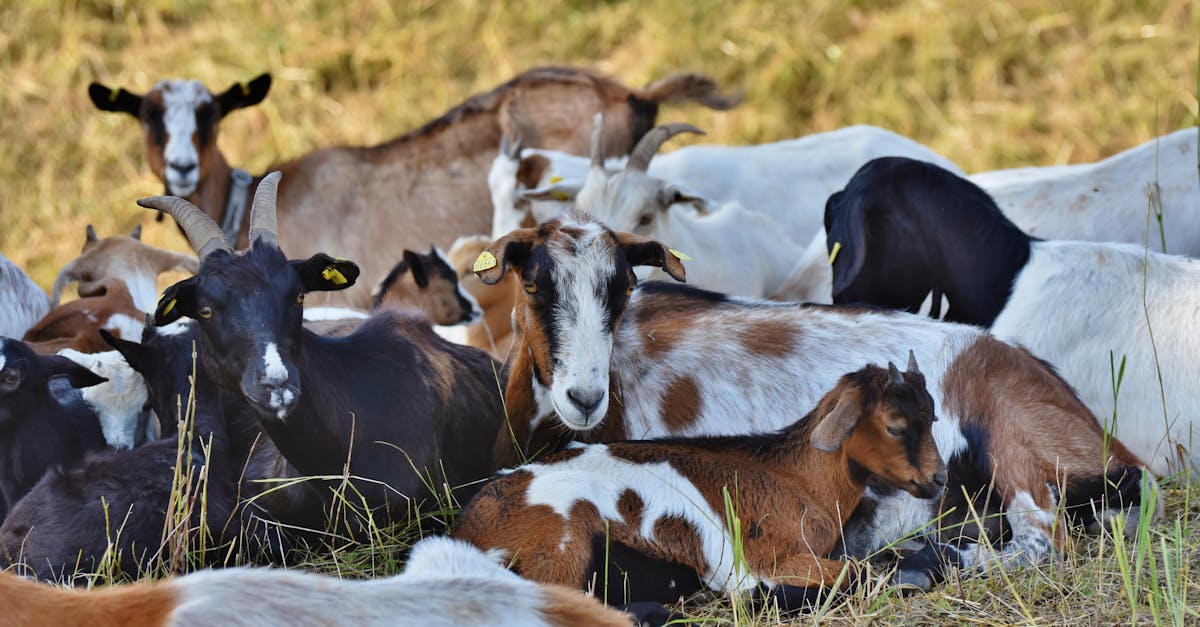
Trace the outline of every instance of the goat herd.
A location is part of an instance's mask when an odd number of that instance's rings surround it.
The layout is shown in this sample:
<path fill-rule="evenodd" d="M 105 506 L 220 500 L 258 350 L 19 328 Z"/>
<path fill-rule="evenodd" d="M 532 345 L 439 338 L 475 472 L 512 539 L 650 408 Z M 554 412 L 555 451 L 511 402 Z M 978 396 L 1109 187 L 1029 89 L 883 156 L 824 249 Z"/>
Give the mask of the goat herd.
<path fill-rule="evenodd" d="M 1180 131 L 1095 164 L 984 173 L 968 177 L 930 149 L 879 128 L 860 126 L 762 146 L 692 146 L 655 158 L 664 141 L 697 127 L 654 123 L 660 105 L 684 100 L 723 110 L 738 104 L 700 74 L 675 74 L 638 91 L 586 70 L 542 67 L 468 100 L 419 129 L 379 146 L 315 150 L 257 178 L 229 165 L 216 145 L 220 119 L 267 96 L 269 74 L 215 94 L 196 81 L 163 80 L 143 95 L 94 83 L 87 90 L 97 108 L 134 116 L 145 132 L 146 160 L 170 194 L 137 202 L 174 217 L 198 259 L 88 231 L 82 255 L 64 266 L 50 297 L 0 256 L 0 564 L 45 581 L 85 582 L 97 570 L 134 578 L 150 569 L 284 562 L 290 552 L 376 538 L 381 524 L 419 520 L 428 537 L 413 547 L 402 575 L 355 583 L 284 569 L 228 568 L 92 591 L 62 590 L 3 573 L 0 606 L 16 624 L 612 624 L 663 621 L 666 603 L 707 589 L 793 610 L 885 575 L 892 584 L 926 591 L 953 569 L 969 573 L 1038 563 L 1069 547 L 1070 529 L 1132 531 L 1160 510 L 1156 478 L 1192 469 L 1200 457 L 1191 443 L 1200 374 L 1200 267 L 1188 255 L 1200 255 L 1200 204 L 1196 129 Z M 157 275 L 169 269 L 194 273 L 155 298 Z M 62 290 L 77 280 L 79 299 L 58 305 Z M 1148 202 L 1165 226 L 1148 237 Z"/>

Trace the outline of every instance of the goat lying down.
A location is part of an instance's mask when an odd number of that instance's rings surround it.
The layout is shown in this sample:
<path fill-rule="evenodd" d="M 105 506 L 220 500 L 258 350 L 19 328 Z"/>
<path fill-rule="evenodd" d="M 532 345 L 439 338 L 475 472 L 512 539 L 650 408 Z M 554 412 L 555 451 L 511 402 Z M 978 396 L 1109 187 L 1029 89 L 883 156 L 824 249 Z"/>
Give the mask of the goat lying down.
<path fill-rule="evenodd" d="M 768 434 L 699 438 L 673 438 L 605 444 L 577 445 L 502 474 L 488 483 L 460 514 L 454 536 L 509 557 L 518 573 L 540 582 L 583 587 L 595 576 L 591 569 L 605 557 L 593 555 L 593 540 L 617 542 L 662 560 L 689 565 L 712 591 L 740 593 L 756 586 L 828 587 L 857 580 L 853 565 L 824 557 L 834 550 L 842 528 L 863 495 L 868 482 L 927 498 L 938 495 L 945 484 L 946 472 L 932 435 L 933 402 L 912 359 L 903 375 L 892 363 L 887 369 L 871 366 L 842 377 L 809 414 L 783 430 Z M 742 544 L 744 563 L 734 558 L 734 542 Z M 737 525 L 727 516 L 736 511 Z"/>
<path fill-rule="evenodd" d="M 845 553 L 863 557 L 930 522 L 940 512 L 958 506 L 945 522 L 948 526 L 969 516 L 957 495 L 995 494 L 993 506 L 1012 532 L 999 558 L 1029 563 L 1066 546 L 1067 521 L 1059 517 L 1062 504 L 1069 519 L 1087 525 L 1122 510 L 1135 528 L 1143 463 L 1117 440 L 1108 440 L 1095 418 L 1055 373 L 1025 350 L 1003 343 L 975 327 L 943 323 L 898 312 L 753 301 L 656 282 L 637 285 L 631 269 L 638 264 L 655 265 L 683 281 L 683 264 L 660 242 L 608 229 L 595 222 L 570 216 L 498 239 L 479 259 L 475 269 L 484 283 L 496 283 L 510 270 L 521 279 L 513 315 L 520 334 L 509 362 L 506 406 L 515 442 L 503 430 L 496 455 L 508 465 L 520 460 L 513 446 L 528 454 L 554 441 L 564 425 L 580 440 L 606 442 L 648 437 L 734 435 L 778 429 L 794 422 L 796 406 L 813 406 L 843 372 L 913 350 L 922 365 L 939 418 L 932 431 L 949 472 L 945 502 L 932 504 L 901 494 L 869 493 L 844 530 Z M 956 542 L 966 567 L 982 564 L 991 553 L 956 529 L 941 536 Z"/>
<path fill-rule="evenodd" d="M 869 303 L 916 312 L 930 293 L 945 295 L 949 304 L 942 316 L 946 320 L 980 325 L 998 336 L 1019 343 L 1056 366 L 1090 410 L 1159 476 L 1200 465 L 1200 395 L 1195 384 L 1200 378 L 1200 339 L 1200 260 L 1149 252 L 1137 245 L 1073 241 L 1044 241 L 1031 238 L 1005 217 L 991 197 L 974 184 L 933 164 L 901 158 L 884 158 L 866 163 L 844 189 L 830 197 L 826 207 L 827 240 L 840 244 L 840 253 L 832 266 L 834 303 Z M 1124 375 L 1115 401 L 1109 351 L 1118 365 L 1125 359 Z"/>
<path fill-rule="evenodd" d="M 388 626 L 405 623 L 427 626 L 487 625 L 521 627 L 630 626 L 631 618 L 577 591 L 558 586 L 534 584 L 506 570 L 488 556 L 468 544 L 444 538 L 428 538 L 414 546 L 403 573 L 383 580 L 353 581 L 284 569 L 235 568 L 201 571 L 159 582 L 144 582 L 88 591 L 65 590 L 27 581 L 9 573 L 0 573 L 0 604 L 4 609 L 6 622 L 25 627 L 47 627 L 63 625 L 172 627 L 293 625 L 299 627 L 339 625 Z"/>

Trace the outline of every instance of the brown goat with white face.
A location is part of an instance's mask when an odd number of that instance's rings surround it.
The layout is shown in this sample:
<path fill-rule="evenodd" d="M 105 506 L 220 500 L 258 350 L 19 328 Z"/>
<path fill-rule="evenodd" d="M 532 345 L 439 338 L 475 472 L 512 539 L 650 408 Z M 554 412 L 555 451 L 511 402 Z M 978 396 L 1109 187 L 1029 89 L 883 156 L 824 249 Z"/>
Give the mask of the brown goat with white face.
<path fill-rule="evenodd" d="M 675 74 L 637 91 L 591 71 L 569 68 L 538 68 L 522 74 L 488 92 L 474 96 L 422 127 L 379 146 L 325 148 L 273 167 L 285 173 L 279 190 L 280 242 L 295 254 L 307 256 L 324 250 L 362 260 L 364 276 L 371 282 L 387 273 L 387 258 L 378 252 L 406 246 L 449 245 L 457 235 L 487 231 L 493 214 L 485 178 L 503 133 L 520 138 L 528 145 L 582 153 L 588 148 L 588 125 L 594 113 L 602 111 L 611 124 L 604 146 L 609 155 L 625 154 L 652 125 L 660 103 L 691 100 L 719 110 L 735 106 L 737 99 L 718 96 L 712 79 L 696 74 Z M 88 88 L 92 101 L 101 110 L 127 113 L 139 119 L 145 129 L 147 162 L 172 195 L 188 198 L 216 221 L 235 244 L 247 242 L 245 209 L 259 179 L 231 167 L 215 144 L 220 120 L 231 111 L 259 103 L 270 89 L 271 77 L 265 74 L 215 95 L 197 81 L 164 80 L 144 96 L 94 83 Z M 366 307 L 369 301 L 368 287 L 351 287 L 330 302 Z"/>
<path fill-rule="evenodd" d="M 947 475 L 932 434 L 933 402 L 911 355 L 908 372 L 871 366 L 842 377 L 809 414 L 781 431 L 759 435 L 667 439 L 577 446 L 508 472 L 488 483 L 460 515 L 454 535 L 486 550 L 503 550 L 519 573 L 535 581 L 582 587 L 590 580 L 589 564 L 604 561 L 593 554 L 593 539 L 605 537 L 651 556 L 692 567 L 712 591 L 740 591 L 755 585 L 832 586 L 848 564 L 824 558 L 835 548 L 844 524 L 864 494 L 868 480 L 926 499 L 940 493 Z M 740 538 L 724 512 L 726 490 L 740 524 Z M 734 542 L 741 542 L 746 563 L 736 561 Z"/>
<path fill-rule="evenodd" d="M 141 226 L 136 226 L 129 236 L 114 235 L 100 240 L 91 226 L 87 225 L 86 238 L 80 255 L 62 268 L 55 281 L 51 297 L 52 305 L 58 305 L 62 291 L 71 281 L 79 281 L 78 291 L 81 296 L 93 295 L 106 278 L 119 278 L 124 281 L 134 303 L 139 310 L 147 313 L 154 312 L 158 292 L 156 284 L 157 277 L 164 272 L 175 270 L 194 274 L 198 269 L 199 263 L 195 257 L 176 253 L 145 244 L 140 241 Z"/>

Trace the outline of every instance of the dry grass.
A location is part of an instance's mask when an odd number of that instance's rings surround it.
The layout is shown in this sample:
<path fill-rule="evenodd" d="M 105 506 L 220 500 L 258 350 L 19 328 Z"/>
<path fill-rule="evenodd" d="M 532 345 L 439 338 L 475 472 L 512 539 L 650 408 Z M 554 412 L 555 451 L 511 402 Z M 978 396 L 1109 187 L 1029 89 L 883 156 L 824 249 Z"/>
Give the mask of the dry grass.
<path fill-rule="evenodd" d="M 638 86 L 676 70 L 700 70 L 747 92 L 744 106 L 730 113 L 668 107 L 659 120 L 688 120 L 710 131 L 709 142 L 744 143 L 777 140 L 856 123 L 879 124 L 925 143 L 970 171 L 1094 160 L 1196 121 L 1198 3 L 1194 0 L 1066 0 L 1053 7 L 1036 0 L 989 3 L 944 0 L 782 3 L 728 3 L 709 0 L 587 3 L 433 1 L 340 3 L 327 0 L 244 0 L 222 3 L 219 12 L 200 0 L 99 3 L 8 2 L 0 4 L 0 126 L 0 206 L 7 227 L 0 231 L 0 249 L 47 288 L 60 266 L 77 253 L 88 222 L 104 236 L 150 220 L 132 201 L 162 188 L 143 166 L 139 134 L 130 118 L 94 112 L 84 92 L 93 79 L 142 91 L 163 77 L 195 77 L 216 89 L 270 70 L 276 79 L 271 94 L 261 106 L 232 115 L 223 126 L 221 144 L 232 163 L 257 171 L 320 145 L 381 142 L 431 118 L 468 96 L 535 64 L 592 64 Z M 1195 485 L 1181 484 L 1169 491 L 1166 522 L 1150 531 L 1141 556 L 1157 555 L 1159 570 L 1126 587 L 1125 567 L 1112 536 L 1086 541 L 1063 563 L 1015 575 L 955 581 L 931 594 L 906 598 L 883 590 L 861 596 L 820 618 L 837 623 L 1111 624 L 1133 622 L 1197 622 L 1196 613 L 1173 617 L 1167 609 L 1200 605 L 1200 523 L 1196 522 Z M 397 569 L 409 532 L 385 529 L 373 544 L 310 557 L 306 566 L 353 576 L 389 574 Z M 726 602 L 700 609 L 717 622 L 772 623 L 775 616 L 739 617 Z M 145 240 L 181 251 L 186 245 L 172 226 L 149 225 Z"/>

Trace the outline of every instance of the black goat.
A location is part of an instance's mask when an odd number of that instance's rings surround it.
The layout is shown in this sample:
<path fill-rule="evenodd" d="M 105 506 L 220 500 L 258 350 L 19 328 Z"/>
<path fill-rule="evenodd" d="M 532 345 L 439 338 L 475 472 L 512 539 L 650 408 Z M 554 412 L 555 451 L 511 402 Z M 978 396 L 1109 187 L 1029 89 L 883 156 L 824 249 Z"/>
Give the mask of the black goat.
<path fill-rule="evenodd" d="M 161 197 L 139 201 L 142 206 L 166 211 L 175 217 L 202 258 L 199 273 L 167 289 L 154 315 L 161 326 L 186 315 L 199 323 L 200 363 L 223 397 L 249 406 L 282 455 L 305 476 L 324 476 L 329 488 L 340 485 L 344 469 L 348 469 L 351 498 L 373 509 L 383 507 L 390 513 L 411 513 L 418 502 L 443 493 L 443 482 L 454 489 L 487 476 L 494 468 L 490 452 L 503 420 L 498 364 L 478 349 L 451 344 L 438 337 L 425 321 L 393 312 L 379 312 L 348 336 L 332 338 L 319 336 L 302 327 L 302 305 L 306 291 L 343 289 L 353 284 L 359 269 L 351 262 L 319 254 L 305 261 L 288 261 L 276 243 L 275 190 L 280 175 L 272 173 L 260 184 L 252 206 L 250 248 L 236 254 L 215 223 L 190 203 L 179 198 Z M 455 494 L 462 500 L 475 490 L 470 487 Z M 322 495 L 332 506 L 336 495 L 323 490 Z"/>

